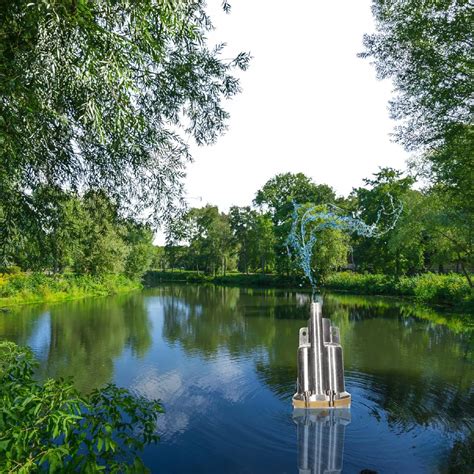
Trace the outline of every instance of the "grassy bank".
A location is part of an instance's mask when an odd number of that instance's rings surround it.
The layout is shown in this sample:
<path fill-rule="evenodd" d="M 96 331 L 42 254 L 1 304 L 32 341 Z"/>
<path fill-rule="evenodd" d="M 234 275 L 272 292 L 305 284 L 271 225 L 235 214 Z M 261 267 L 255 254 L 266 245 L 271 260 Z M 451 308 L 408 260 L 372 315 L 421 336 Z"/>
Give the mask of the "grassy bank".
<path fill-rule="evenodd" d="M 457 274 L 440 275 L 432 273 L 428 273 L 416 276 L 396 278 L 379 274 L 360 274 L 349 272 L 339 272 L 328 277 L 325 282 L 325 288 L 345 291 L 358 294 L 388 295 L 397 296 L 407 296 L 412 297 L 421 302 L 435 304 L 447 304 L 453 306 L 466 307 L 474 303 L 473 291 L 469 286 L 465 277 Z"/>
<path fill-rule="evenodd" d="M 0 307 L 22 304 L 59 301 L 82 298 L 89 296 L 105 296 L 133 290 L 141 288 L 141 284 L 122 275 L 104 275 L 98 276 L 67 274 L 55 275 L 46 275 L 42 273 L 20 273 L 12 275 L 0 275 Z"/>
<path fill-rule="evenodd" d="M 384 275 L 359 274 L 350 272 L 340 272 L 327 277 L 324 283 L 324 288 L 358 294 L 411 297 L 422 303 L 450 305 L 464 310 L 474 307 L 474 295 L 466 280 L 463 276 L 456 274 L 441 275 L 430 273 L 417 276 L 396 278 Z M 210 283 L 241 286 L 291 288 L 307 285 L 302 278 L 277 275 L 272 275 L 231 273 L 225 276 L 210 277 L 198 272 L 182 271 L 165 272 L 157 271 L 149 271 L 145 277 L 145 284 L 152 286 L 160 282 L 169 281 L 182 281 L 196 283 Z"/>

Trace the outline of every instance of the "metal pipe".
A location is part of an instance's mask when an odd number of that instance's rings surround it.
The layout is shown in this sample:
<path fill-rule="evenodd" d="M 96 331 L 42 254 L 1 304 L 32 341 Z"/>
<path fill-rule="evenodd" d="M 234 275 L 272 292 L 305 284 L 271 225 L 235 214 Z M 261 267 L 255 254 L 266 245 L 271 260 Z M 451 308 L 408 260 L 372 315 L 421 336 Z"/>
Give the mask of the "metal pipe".
<path fill-rule="evenodd" d="M 309 360 L 309 345 L 305 345 L 298 348 L 298 357 L 297 362 L 298 366 L 297 387 L 297 392 L 301 394 L 310 393 L 310 383 L 309 368 L 308 364 Z"/>
<path fill-rule="evenodd" d="M 326 343 L 331 342 L 330 340 L 331 334 L 330 336 L 331 323 L 330 319 L 326 318 L 322 318 L 323 339 L 323 342 Z"/>
<path fill-rule="evenodd" d="M 313 302 L 311 306 L 311 316 L 309 322 L 309 341 L 311 345 L 309 353 L 310 386 L 313 395 L 326 397 L 326 391 L 329 387 L 327 381 L 327 354 L 324 346 L 322 322 L 321 305 L 320 303 Z"/>
<path fill-rule="evenodd" d="M 337 395 L 345 391 L 344 378 L 344 373 L 342 353 L 342 348 L 339 344 L 331 343 L 326 344 L 328 357 L 329 377 L 329 390 L 333 393 Z"/>
<path fill-rule="evenodd" d="M 293 406 L 297 409 L 333 408 L 350 407 L 351 397 L 345 390 L 342 350 L 338 328 L 331 325 L 331 320 L 322 317 L 322 307 L 320 302 L 314 302 L 311 306 L 311 315 L 308 321 L 308 327 L 300 328 L 299 335 L 299 345 L 297 353 L 297 389 L 293 399 Z"/>

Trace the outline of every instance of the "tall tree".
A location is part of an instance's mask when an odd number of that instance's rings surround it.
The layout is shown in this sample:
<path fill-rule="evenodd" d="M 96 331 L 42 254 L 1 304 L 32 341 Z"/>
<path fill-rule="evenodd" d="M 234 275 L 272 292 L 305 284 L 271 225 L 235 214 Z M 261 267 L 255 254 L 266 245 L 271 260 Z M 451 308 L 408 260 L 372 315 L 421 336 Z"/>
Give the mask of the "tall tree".
<path fill-rule="evenodd" d="M 249 55 L 240 54 L 234 59 L 222 59 L 223 44 L 211 49 L 207 46 L 206 36 L 213 26 L 206 13 L 204 0 L 189 2 L 171 0 L 167 2 L 115 0 L 45 0 L 40 2 L 18 1 L 0 3 L 0 240 L 4 245 L 13 237 L 20 215 L 30 212 L 28 194 L 44 183 L 70 189 L 101 188 L 125 210 L 138 214 L 144 209 L 169 217 L 174 201 L 179 197 L 184 166 L 189 158 L 188 144 L 182 134 L 191 135 L 198 144 L 212 143 L 225 128 L 228 115 L 221 102 L 239 92 L 239 82 L 231 73 L 236 68 L 246 69 Z"/>
<path fill-rule="evenodd" d="M 106 273 L 119 273 L 125 270 L 125 261 L 128 251 L 123 239 L 126 230 L 119 220 L 117 205 L 111 201 L 104 192 L 90 191 L 84 197 L 83 205 L 86 212 L 86 220 L 84 224 L 84 231 L 80 255 L 76 258 L 74 269 L 79 273 L 99 274 Z"/>
<path fill-rule="evenodd" d="M 324 184 L 318 185 L 314 183 L 311 179 L 302 173 L 283 173 L 275 176 L 266 182 L 264 186 L 258 191 L 254 200 L 254 204 L 267 207 L 271 213 L 275 225 L 282 224 L 292 212 L 293 208 L 293 201 L 302 204 L 309 202 L 316 204 L 327 204 L 335 201 L 335 194 L 333 189 L 329 186 Z"/>
<path fill-rule="evenodd" d="M 403 121 L 397 131 L 397 139 L 409 149 L 419 149 L 437 152 L 447 146 L 452 148 L 450 155 L 460 159 L 465 164 L 472 163 L 472 138 L 470 99 L 472 91 L 471 74 L 473 38 L 472 21 L 472 4 L 467 0 L 448 1 L 410 0 L 373 0 L 372 9 L 376 22 L 376 33 L 364 37 L 365 50 L 360 56 L 373 58 L 380 78 L 392 78 L 397 96 L 390 102 L 390 109 L 393 117 Z M 437 166 L 443 167 L 442 158 L 433 153 L 426 155 Z M 455 179 L 454 170 L 444 170 Z M 449 167 L 462 164 L 445 164 Z"/>
<path fill-rule="evenodd" d="M 153 237 L 153 233 L 150 226 L 139 223 L 129 220 L 124 223 L 125 230 L 124 241 L 127 247 L 127 255 L 124 267 L 125 273 L 132 278 L 137 278 L 142 276 L 150 267 L 154 256 Z"/>
<path fill-rule="evenodd" d="M 472 119 L 472 97 L 473 23 L 472 4 L 469 0 L 420 0 L 373 0 L 372 9 L 376 22 L 376 33 L 364 37 L 365 50 L 360 56 L 373 58 L 379 78 L 391 78 L 394 84 L 396 96 L 390 103 L 391 116 L 401 122 L 396 131 L 396 140 L 401 143 L 409 150 L 418 152 L 418 171 L 429 177 L 436 188 L 435 193 L 450 203 L 449 220 L 463 236 L 464 243 L 460 257 L 467 264 L 473 265 L 473 258 L 468 249 L 472 247 L 472 236 L 474 232 L 474 137 Z"/>
<path fill-rule="evenodd" d="M 219 212 L 217 206 L 207 205 L 202 208 L 196 208 L 190 209 L 177 231 L 181 241 L 185 242 L 186 246 L 181 248 L 185 253 L 185 267 L 192 268 L 198 271 L 203 270 L 207 273 L 212 274 L 216 274 L 221 271 L 225 274 L 228 269 L 233 266 L 233 258 L 236 252 L 235 243 L 235 239 L 232 232 L 228 216 Z"/>
<path fill-rule="evenodd" d="M 262 273 L 272 270 L 275 262 L 275 236 L 273 223 L 270 217 L 266 214 L 257 214 L 255 217 L 255 221 L 250 233 L 250 240 L 251 244 L 250 249 L 250 261 L 254 269 L 260 268 Z"/>
<path fill-rule="evenodd" d="M 404 239 L 393 240 L 398 228 L 392 228 L 394 223 L 393 207 L 400 203 L 404 204 L 401 220 L 410 212 L 406 197 L 414 181 L 412 177 L 404 176 L 402 172 L 391 168 L 382 168 L 373 177 L 364 180 L 366 187 L 358 188 L 354 191 L 356 195 L 361 218 L 368 224 L 378 223 L 379 229 L 384 232 L 380 237 L 376 238 L 355 237 L 354 254 L 355 263 L 359 268 L 400 275 L 407 270 L 403 263 L 407 259 L 406 252 L 411 252 L 410 245 L 404 246 Z"/>
<path fill-rule="evenodd" d="M 252 232 L 255 226 L 255 221 L 257 216 L 257 212 L 248 206 L 244 207 L 232 206 L 229 213 L 229 220 L 232 231 L 234 235 L 235 241 L 238 247 L 238 269 L 244 273 L 248 273 L 251 262 L 251 256 L 254 236 Z"/>
<path fill-rule="evenodd" d="M 254 200 L 254 204 L 268 209 L 275 227 L 275 245 L 276 267 L 278 272 L 283 273 L 289 273 L 292 267 L 287 254 L 286 247 L 286 242 L 291 226 L 291 218 L 293 210 L 293 203 L 303 204 L 307 203 L 320 204 L 324 204 L 333 203 L 336 199 L 334 190 L 329 186 L 324 184 L 318 185 L 314 183 L 311 179 L 302 173 L 283 173 L 275 176 L 266 182 L 264 186 L 258 191 Z"/>

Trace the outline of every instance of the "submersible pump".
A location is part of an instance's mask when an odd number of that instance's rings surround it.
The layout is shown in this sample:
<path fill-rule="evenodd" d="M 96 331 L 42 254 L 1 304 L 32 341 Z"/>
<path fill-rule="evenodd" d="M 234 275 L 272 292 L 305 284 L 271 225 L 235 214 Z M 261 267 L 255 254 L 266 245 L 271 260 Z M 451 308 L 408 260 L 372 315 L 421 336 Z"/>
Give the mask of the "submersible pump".
<path fill-rule="evenodd" d="M 311 315 L 308 321 L 308 327 L 299 329 L 299 345 L 297 355 L 297 391 L 292 399 L 294 408 L 350 408 L 351 396 L 345 390 L 343 360 L 342 348 L 340 342 L 339 328 L 332 325 L 330 319 L 322 317 L 322 306 L 320 301 L 311 302 Z"/>

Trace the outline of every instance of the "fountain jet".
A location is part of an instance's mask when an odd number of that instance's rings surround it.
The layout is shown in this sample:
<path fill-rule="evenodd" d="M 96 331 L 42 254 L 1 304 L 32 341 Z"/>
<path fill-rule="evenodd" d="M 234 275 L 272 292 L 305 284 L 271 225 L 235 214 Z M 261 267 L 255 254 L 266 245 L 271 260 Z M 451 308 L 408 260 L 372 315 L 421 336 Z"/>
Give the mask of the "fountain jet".
<path fill-rule="evenodd" d="M 311 315 L 308 321 L 308 327 L 301 328 L 299 333 L 297 391 L 293 397 L 293 408 L 350 408 L 351 396 L 345 389 L 342 348 L 340 344 L 339 329 L 331 324 L 330 320 L 322 317 L 322 306 L 320 302 L 311 302 Z"/>

